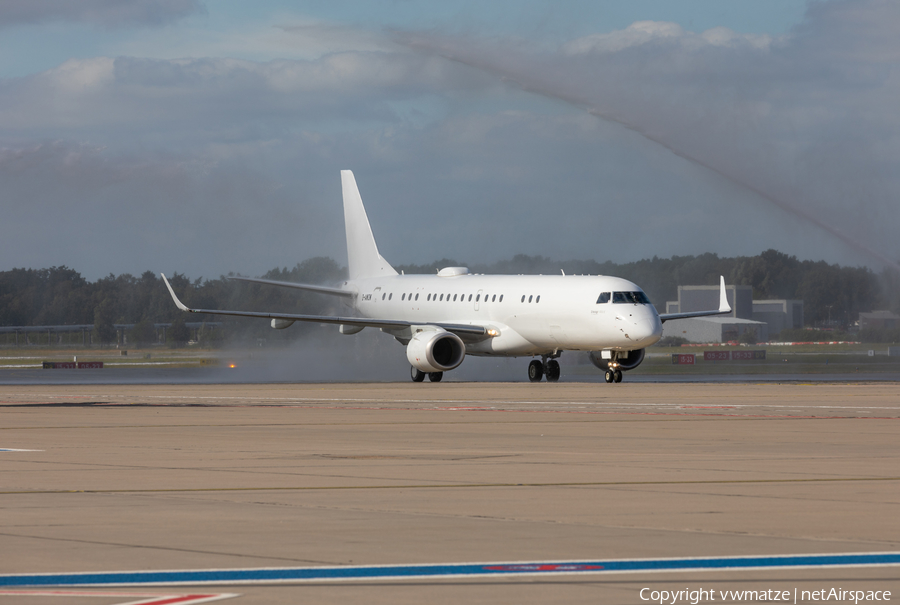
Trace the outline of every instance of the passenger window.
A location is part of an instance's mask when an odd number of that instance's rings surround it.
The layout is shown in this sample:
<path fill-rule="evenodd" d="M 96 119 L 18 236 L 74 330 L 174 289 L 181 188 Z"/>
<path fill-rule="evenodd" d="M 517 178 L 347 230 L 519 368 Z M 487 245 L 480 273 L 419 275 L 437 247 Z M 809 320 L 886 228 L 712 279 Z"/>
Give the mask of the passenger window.
<path fill-rule="evenodd" d="M 471 302 L 472 300 L 472 295 L 470 295 L 472 294 L 468 295 L 468 301 Z"/>
<path fill-rule="evenodd" d="M 498 296 L 494 295 L 492 297 L 492 302 L 495 302 L 497 297 Z"/>
<path fill-rule="evenodd" d="M 453 300 L 454 302 L 457 301 L 457 296 L 459 295 L 455 294 L 453 296 Z"/>
<path fill-rule="evenodd" d="M 390 293 L 388 297 L 389 302 L 391 299 L 392 301 L 392 293 Z"/>
<path fill-rule="evenodd" d="M 503 295 L 500 295 L 499 303 L 500 302 L 504 301 L 503 300 Z"/>
<path fill-rule="evenodd" d="M 415 299 L 417 302 L 419 295 L 417 292 L 415 295 Z"/>
<path fill-rule="evenodd" d="M 481 295 L 479 293 L 476 297 L 476 302 L 479 302 L 480 298 Z"/>
<path fill-rule="evenodd" d="M 541 299 L 540 295 L 538 295 L 535 302 L 538 303 L 540 302 L 540 297 Z"/>
<path fill-rule="evenodd" d="M 533 298 L 533 295 L 529 295 L 528 300 L 529 303 L 531 303 Z"/>
<path fill-rule="evenodd" d="M 440 296 L 440 301 L 444 301 L 443 300 L 444 295 L 442 293 Z"/>
<path fill-rule="evenodd" d="M 386 293 L 383 293 L 382 298 L 382 300 L 385 300 L 386 296 Z"/>
<path fill-rule="evenodd" d="M 525 295 L 523 295 L 521 299 L 521 302 L 524 303 L 525 299 Z"/>
<path fill-rule="evenodd" d="M 401 298 L 402 301 L 405 300 L 406 294 L 404 293 Z"/>
<path fill-rule="evenodd" d="M 597 304 L 605 304 L 609 302 L 610 298 L 610 293 L 608 292 L 604 292 L 599 295 L 599 296 L 597 300 Z"/>

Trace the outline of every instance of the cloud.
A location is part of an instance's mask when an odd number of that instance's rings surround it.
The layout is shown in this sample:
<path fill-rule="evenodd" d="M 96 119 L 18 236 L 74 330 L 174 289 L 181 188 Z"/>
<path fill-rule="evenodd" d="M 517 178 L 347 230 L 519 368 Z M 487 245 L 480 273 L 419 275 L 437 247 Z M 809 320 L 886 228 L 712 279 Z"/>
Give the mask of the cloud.
<path fill-rule="evenodd" d="M 900 220 L 900 165 L 900 142 L 896 101 L 900 92 L 900 39 L 894 34 L 900 23 L 900 4 L 883 0 L 837 1 L 812 4 L 804 23 L 782 39 L 740 35 L 720 28 L 697 34 L 670 23 L 638 22 L 624 30 L 580 38 L 551 51 L 519 41 L 513 44 L 470 38 L 406 35 L 402 40 L 412 47 L 469 65 L 542 96 L 562 100 L 622 126 L 753 193 L 758 206 L 774 206 L 808 224 L 817 225 L 844 257 L 862 258 L 882 264 L 895 264 L 900 252 L 895 232 Z"/>
<path fill-rule="evenodd" d="M 338 226 L 339 207 L 313 203 L 302 188 L 283 186 L 284 181 L 247 162 L 252 150 L 237 158 L 211 159 L 210 154 L 117 154 L 101 147 L 58 142 L 40 144 L 0 150 L 0 178 L 5 184 L 0 196 L 6 222 L 17 227 L 1 243 L 5 266 L 43 267 L 66 264 L 94 279 L 108 273 L 189 270 L 191 275 L 213 277 L 229 271 L 260 272 L 277 265 L 292 264 L 319 252 L 339 257 L 343 246 L 330 246 L 331 236 L 320 227 L 331 222 Z M 277 155 L 282 149 L 270 154 L 261 146 L 255 147 L 256 155 Z"/>
<path fill-rule="evenodd" d="M 764 38 L 718 28 L 697 34 L 674 24 L 639 22 L 621 31 L 585 36 L 551 48 L 531 42 L 419 34 L 417 53 L 366 32 L 356 42 L 351 28 L 338 28 L 345 47 L 312 58 L 257 61 L 215 57 L 160 59 L 122 56 L 73 59 L 43 73 L 0 81 L 0 203 L 12 228 L 0 244 L 5 267 L 70 264 L 93 278 L 111 271 L 176 270 L 196 276 L 238 271 L 251 275 L 321 254 L 344 260 L 339 169 L 354 169 L 383 255 L 394 263 L 419 263 L 442 257 L 489 262 L 521 253 L 628 261 L 649 256 L 698 253 L 754 254 L 771 247 L 803 257 L 855 264 L 900 257 L 896 233 L 900 187 L 896 42 L 888 33 L 898 22 L 893 5 L 871 1 L 813 4 L 805 23 L 784 37 Z M 329 41 L 329 26 L 278 32 Z"/>
<path fill-rule="evenodd" d="M 762 49 L 768 48 L 773 41 L 773 37 L 766 35 L 740 34 L 724 27 L 714 28 L 700 34 L 695 34 L 685 30 L 679 25 L 675 23 L 652 21 L 640 21 L 632 24 L 623 30 L 588 35 L 569 42 L 562 46 L 562 52 L 571 55 L 578 55 L 591 53 L 600 54 L 612 54 L 631 48 L 649 45 L 656 43 L 669 44 L 673 43 L 680 47 L 691 50 L 697 50 L 705 46 L 728 47 L 732 48 L 751 47 Z"/>
<path fill-rule="evenodd" d="M 0 27 L 57 21 L 81 22 L 108 27 L 159 26 L 169 24 L 192 14 L 203 12 L 205 6 L 198 0 L 4 0 L 0 5 Z"/>
<path fill-rule="evenodd" d="M 0 82 L 0 130 L 10 133 L 25 133 L 33 137 L 58 137 L 60 133 L 90 130 L 95 137 L 106 129 L 169 129 L 184 133 L 186 128 L 206 132 L 228 129 L 241 125 L 300 120 L 344 119 L 349 121 L 392 120 L 395 113 L 385 104 L 453 89 L 467 89 L 486 79 L 439 59 L 402 53 L 352 51 L 327 55 L 315 60 L 279 60 L 264 62 L 219 58 L 200 58 L 165 60 L 124 57 L 114 58 L 72 59 L 57 67 L 35 75 Z"/>

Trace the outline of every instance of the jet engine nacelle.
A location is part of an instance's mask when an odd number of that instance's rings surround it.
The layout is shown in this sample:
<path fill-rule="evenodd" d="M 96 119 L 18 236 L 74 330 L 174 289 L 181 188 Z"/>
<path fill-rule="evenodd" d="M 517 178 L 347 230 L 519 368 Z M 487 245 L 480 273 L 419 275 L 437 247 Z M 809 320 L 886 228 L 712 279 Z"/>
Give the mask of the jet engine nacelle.
<path fill-rule="evenodd" d="M 624 370 L 630 370 L 636 368 L 644 360 L 645 354 L 645 349 L 639 349 L 626 352 L 618 352 L 617 357 L 617 361 L 619 369 Z M 592 351 L 589 355 L 591 361 L 595 366 L 604 371 L 608 369 L 611 359 L 603 359 L 601 356 L 601 351 Z"/>
<path fill-rule="evenodd" d="M 465 356 L 465 345 L 459 337 L 452 333 L 444 331 L 427 331 L 416 333 L 410 340 L 407 346 L 407 358 L 412 366 L 424 372 L 441 372 L 454 369 L 461 364 Z"/>

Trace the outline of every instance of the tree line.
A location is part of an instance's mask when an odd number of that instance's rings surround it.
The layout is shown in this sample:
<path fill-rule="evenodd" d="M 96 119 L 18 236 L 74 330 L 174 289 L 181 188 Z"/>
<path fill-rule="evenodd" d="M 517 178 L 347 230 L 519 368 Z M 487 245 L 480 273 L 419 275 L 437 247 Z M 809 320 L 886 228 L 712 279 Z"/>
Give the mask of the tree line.
<path fill-rule="evenodd" d="M 430 274 L 445 266 L 468 266 L 471 272 L 493 274 L 565 274 L 615 275 L 639 284 L 662 312 L 666 301 L 677 299 L 677 285 L 716 285 L 721 274 L 729 284 L 752 286 L 754 299 L 802 299 L 807 327 L 851 328 L 861 311 L 887 309 L 900 313 L 900 273 L 887 269 L 877 274 L 868 268 L 842 266 L 821 261 L 800 260 L 772 249 L 758 255 L 746 257 L 723 257 L 710 253 L 694 256 L 655 257 L 622 264 L 592 260 L 557 261 L 541 256 L 517 255 L 511 259 L 485 264 L 467 264 L 446 258 L 424 265 L 396 265 L 398 272 Z M 153 323 L 183 324 L 186 316 L 175 307 L 160 277 L 155 273 L 109 275 L 91 283 L 74 269 L 63 266 L 44 269 L 16 269 L 0 272 L 0 326 L 18 326 L 91 324 L 101 343 L 115 340 L 114 324 L 134 324 L 140 338 L 150 338 Z M 290 313 L 345 314 L 342 303 L 330 297 L 304 291 L 251 284 L 229 279 L 232 275 L 211 279 L 193 278 L 175 272 L 169 281 L 184 303 L 197 309 L 263 310 Z M 314 257 L 291 268 L 275 268 L 260 276 L 265 279 L 318 284 L 338 283 L 346 278 L 346 269 L 330 258 Z M 288 330 L 270 330 L 268 322 L 218 316 L 193 316 L 189 320 L 222 322 L 230 339 L 292 339 L 301 336 L 311 326 L 298 324 Z M 179 339 L 186 333 L 173 327 Z"/>

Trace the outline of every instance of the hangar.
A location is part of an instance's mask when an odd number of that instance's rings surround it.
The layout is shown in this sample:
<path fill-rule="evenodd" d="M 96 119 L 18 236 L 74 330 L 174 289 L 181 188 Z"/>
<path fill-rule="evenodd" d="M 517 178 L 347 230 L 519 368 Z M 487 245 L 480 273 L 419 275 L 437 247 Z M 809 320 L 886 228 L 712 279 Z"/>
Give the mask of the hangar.
<path fill-rule="evenodd" d="M 753 300 L 752 287 L 739 285 L 726 286 L 726 294 L 733 312 L 722 316 L 674 320 L 664 323 L 663 337 L 680 337 L 692 342 L 705 343 L 735 341 L 751 332 L 757 342 L 764 342 L 785 328 L 803 328 L 803 300 Z M 717 305 L 719 286 L 678 286 L 678 300 L 666 302 L 665 313 L 671 313 L 699 311 Z"/>

